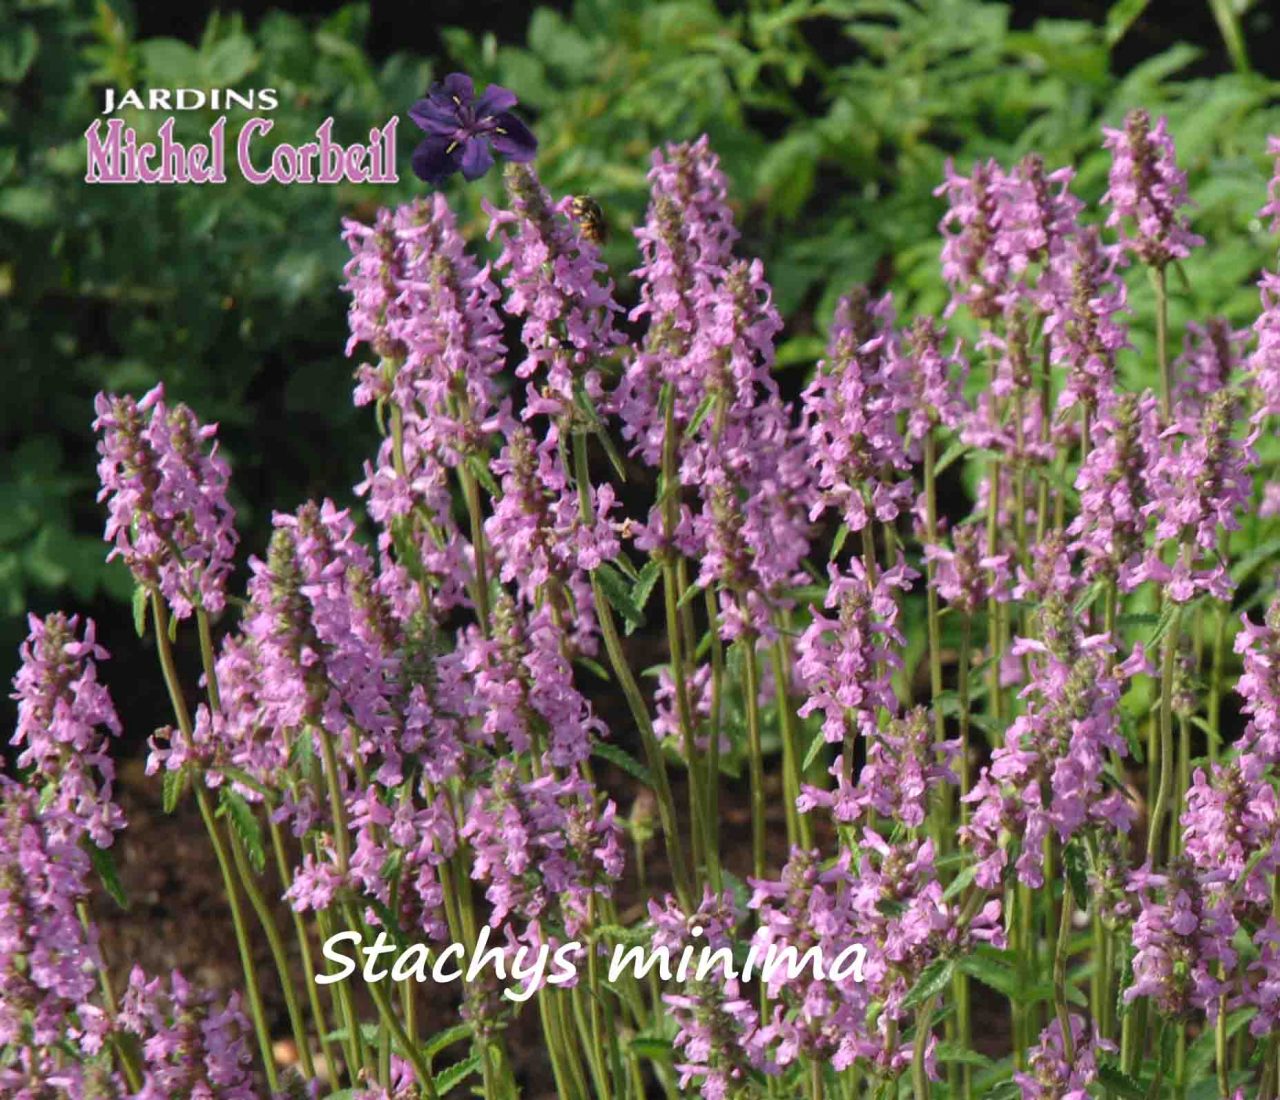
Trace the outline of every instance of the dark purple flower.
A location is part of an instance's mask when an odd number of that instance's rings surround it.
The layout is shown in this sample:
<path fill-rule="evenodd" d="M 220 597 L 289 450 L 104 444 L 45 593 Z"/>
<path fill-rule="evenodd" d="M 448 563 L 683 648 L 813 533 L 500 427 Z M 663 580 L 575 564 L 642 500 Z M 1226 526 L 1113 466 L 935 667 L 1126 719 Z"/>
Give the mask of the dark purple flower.
<path fill-rule="evenodd" d="M 426 97 L 414 103 L 407 114 L 427 135 L 415 149 L 411 160 L 414 173 L 425 182 L 439 184 L 459 169 L 467 180 L 474 180 L 485 174 L 492 165 L 494 152 L 518 163 L 533 160 L 537 145 L 536 138 L 524 123 L 510 111 L 518 103 L 514 93 L 497 85 L 489 85 L 477 100 L 471 78 L 464 73 L 452 73 L 430 88 Z"/>

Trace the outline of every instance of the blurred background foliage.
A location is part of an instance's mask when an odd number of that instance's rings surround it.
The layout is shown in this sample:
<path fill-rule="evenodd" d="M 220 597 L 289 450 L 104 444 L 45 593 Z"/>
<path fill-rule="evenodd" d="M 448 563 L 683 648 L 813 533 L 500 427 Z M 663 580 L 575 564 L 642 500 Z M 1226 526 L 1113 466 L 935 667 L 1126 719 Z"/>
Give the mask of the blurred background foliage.
<path fill-rule="evenodd" d="M 657 143 L 709 133 L 732 179 L 747 249 L 763 257 L 789 326 L 778 367 L 800 375 L 817 358 L 833 299 L 858 281 L 894 290 L 903 309 L 940 307 L 936 188 L 946 163 L 1041 152 L 1050 165 L 1078 163 L 1080 194 L 1095 199 L 1106 185 L 1099 130 L 1139 103 L 1169 117 L 1198 207 L 1194 226 L 1212 242 L 1175 288 L 1174 322 L 1220 312 L 1243 324 L 1256 314 L 1255 273 L 1274 259 L 1274 243 L 1256 218 L 1269 174 L 1265 137 L 1280 130 L 1276 109 L 1277 30 L 1265 3 L 998 3 L 974 0 L 760 0 L 734 7 L 705 0 L 586 0 L 550 6 L 433 3 L 432 14 L 383 16 L 359 4 L 320 14 L 207 14 L 200 6 L 131 6 L 121 0 L 1 0 L 0 14 L 0 674 L 8 679 L 25 609 L 67 605 L 101 615 L 130 592 L 125 571 L 104 565 L 93 469 L 92 397 L 100 388 L 141 390 L 160 380 L 207 419 L 219 421 L 234 477 L 246 551 L 262 546 L 270 506 L 288 509 L 318 493 L 346 502 L 374 436 L 370 418 L 350 407 L 339 221 L 422 190 L 407 168 L 415 131 L 402 119 L 398 187 L 250 186 L 233 173 L 226 186 L 86 186 L 84 136 L 107 87 L 275 87 L 281 99 L 272 140 L 304 141 L 331 114 L 337 139 L 350 142 L 408 107 L 433 78 L 456 67 L 515 89 L 542 143 L 537 166 L 553 190 L 595 195 L 614 227 L 608 254 L 623 285 L 635 259 L 629 228 L 642 216 L 649 151 Z M 477 186 L 449 188 L 476 238 L 482 238 L 481 197 L 496 197 L 497 173 Z M 193 138 L 215 120 L 212 110 L 183 118 L 179 135 Z M 155 130 L 159 116 L 129 112 L 130 125 Z M 1149 300 L 1138 287 L 1139 353 Z"/>

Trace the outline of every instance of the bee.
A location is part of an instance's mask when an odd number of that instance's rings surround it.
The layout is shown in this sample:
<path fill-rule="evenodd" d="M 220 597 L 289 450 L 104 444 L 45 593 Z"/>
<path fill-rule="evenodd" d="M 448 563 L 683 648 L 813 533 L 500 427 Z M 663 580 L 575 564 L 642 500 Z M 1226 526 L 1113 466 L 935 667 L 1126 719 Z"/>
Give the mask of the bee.
<path fill-rule="evenodd" d="M 570 209 L 573 217 L 576 221 L 584 238 L 597 245 L 601 245 L 607 240 L 608 228 L 603 211 L 598 202 L 589 195 L 578 195 L 573 198 Z"/>

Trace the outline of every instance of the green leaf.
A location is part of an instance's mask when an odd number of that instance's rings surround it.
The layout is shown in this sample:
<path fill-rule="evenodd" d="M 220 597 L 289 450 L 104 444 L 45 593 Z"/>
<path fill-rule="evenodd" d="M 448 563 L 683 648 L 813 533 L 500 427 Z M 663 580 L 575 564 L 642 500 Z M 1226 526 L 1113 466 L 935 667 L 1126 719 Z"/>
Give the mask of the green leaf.
<path fill-rule="evenodd" d="M 1077 839 L 1073 838 L 1066 846 L 1063 853 L 1067 879 L 1076 905 L 1085 905 L 1088 899 L 1088 863 L 1087 854 L 1083 846 Z"/>
<path fill-rule="evenodd" d="M 36 30 L 31 24 L 23 23 L 15 32 L 8 28 L 5 34 L 0 36 L 0 82 L 17 84 L 24 79 L 35 60 L 39 50 L 39 38 Z"/>
<path fill-rule="evenodd" d="M 246 850 L 250 863 L 255 871 L 260 872 L 265 868 L 265 852 L 261 827 L 254 811 L 245 798 L 225 784 L 219 791 L 220 813 L 227 817 L 235 834 Z"/>
<path fill-rule="evenodd" d="M 128 910 L 130 906 L 127 895 L 119 878 L 112 850 L 100 848 L 87 837 L 84 843 L 94 869 L 108 894 L 114 899 L 121 909 Z"/>
<path fill-rule="evenodd" d="M 1108 46 L 1113 47 L 1118 44 L 1146 8 L 1150 0 L 1117 0 L 1108 10 L 1106 18 L 1106 39 Z"/>
<path fill-rule="evenodd" d="M 802 772 L 807 772 L 817 758 L 826 742 L 824 737 L 820 731 L 815 732 L 812 740 L 806 752 L 801 769 Z"/>
<path fill-rule="evenodd" d="M 611 682 L 611 677 L 608 671 L 598 661 L 580 654 L 575 657 L 575 663 L 586 669 L 603 682 L 607 683 Z"/>
<path fill-rule="evenodd" d="M 593 573 L 610 605 L 617 611 L 624 621 L 626 633 L 630 634 L 638 626 L 644 624 L 644 616 L 633 600 L 631 587 L 618 569 L 609 562 L 600 565 Z"/>
<path fill-rule="evenodd" d="M 682 608 L 689 604 L 705 591 L 701 585 L 693 584 L 684 592 L 677 604 L 678 608 Z"/>
<path fill-rule="evenodd" d="M 685 430 L 685 435 L 693 435 L 706 419 L 714 406 L 716 398 L 716 393 L 708 393 L 701 401 Z"/>
<path fill-rule="evenodd" d="M 601 445 L 620 480 L 626 482 L 625 465 L 601 419 L 588 392 L 579 380 L 574 388 L 576 402 L 585 415 L 592 433 Z M 579 445 L 585 445 L 580 440 Z"/>
<path fill-rule="evenodd" d="M 1109 1091 L 1127 1100 L 1145 1100 L 1147 1092 L 1138 1081 L 1113 1064 L 1104 1062 L 1098 1066 L 1098 1079 Z"/>
<path fill-rule="evenodd" d="M 645 565 L 641 571 L 632 589 L 631 596 L 633 604 L 639 612 L 643 613 L 658 579 L 661 575 L 661 564 L 651 559 Z"/>
<path fill-rule="evenodd" d="M 175 771 L 169 770 L 164 773 L 162 784 L 162 803 L 165 814 L 173 813 L 186 789 L 187 779 L 184 768 Z"/>
<path fill-rule="evenodd" d="M 135 630 L 139 638 L 146 637 L 146 621 L 148 606 L 148 591 L 144 586 L 138 585 L 134 588 L 132 600 L 133 619 Z"/>
<path fill-rule="evenodd" d="M 629 1044 L 630 1051 L 640 1057 L 667 1064 L 673 1061 L 673 1048 L 670 1040 L 662 1037 L 641 1034 L 634 1037 Z"/>
<path fill-rule="evenodd" d="M 910 1008 L 928 1001 L 937 996 L 950 985 L 955 966 L 955 960 L 947 958 L 939 958 L 933 960 L 926 966 L 914 985 L 904 998 L 903 1007 Z"/>
<path fill-rule="evenodd" d="M 966 1064 L 980 1067 L 985 1069 L 993 1065 L 991 1059 L 976 1051 L 970 1050 L 955 1043 L 943 1042 L 936 1047 L 936 1058 L 940 1061 L 944 1062 Z"/>
<path fill-rule="evenodd" d="M 949 900 L 968 887 L 976 875 L 977 867 L 973 862 L 965 865 L 948 885 L 944 892 L 944 901 Z"/>
<path fill-rule="evenodd" d="M 844 545 L 850 533 L 850 530 L 846 523 L 841 523 L 833 541 L 828 560 L 835 561 Z"/>
<path fill-rule="evenodd" d="M 496 498 L 501 496 L 501 489 L 489 469 L 488 465 L 475 455 L 468 455 L 466 462 L 467 468 L 490 496 Z"/>
<path fill-rule="evenodd" d="M 647 767 L 619 746 L 609 742 L 596 742 L 592 747 L 592 754 L 613 764 L 650 789 L 656 789 L 655 779 Z"/>
<path fill-rule="evenodd" d="M 204 54 L 203 60 L 208 81 L 211 86 L 229 86 L 242 79 L 252 68 L 256 61 L 252 39 L 242 34 L 236 34 L 221 40 Z"/>
<path fill-rule="evenodd" d="M 947 469 L 970 450 L 970 445 L 960 440 L 957 440 L 950 444 L 937 461 L 934 471 L 935 478 L 939 476 Z"/>
<path fill-rule="evenodd" d="M 367 903 L 377 916 L 381 926 L 381 931 L 385 931 L 393 940 L 398 950 L 402 953 L 411 945 L 399 925 L 397 918 L 386 903 L 376 898 L 366 898 Z"/>
<path fill-rule="evenodd" d="M 474 1054 L 466 1059 L 448 1067 L 435 1076 L 435 1082 L 437 1093 L 444 1098 L 453 1089 L 462 1083 L 466 1078 L 479 1071 L 482 1065 L 482 1055 Z"/>
<path fill-rule="evenodd" d="M 1250 70 L 1250 63 L 1238 12 L 1230 0 L 1209 0 L 1209 6 L 1219 27 L 1223 39 L 1237 72 L 1247 74 Z"/>
<path fill-rule="evenodd" d="M 263 796 L 269 802 L 274 803 L 276 799 L 274 792 L 258 780 L 242 769 L 234 766 L 220 764 L 216 770 L 228 778 Z"/>
<path fill-rule="evenodd" d="M 1215 1054 L 1216 1030 L 1208 1026 L 1191 1044 L 1187 1053 L 1186 1070 L 1187 1078 L 1191 1080 L 1212 1076 Z M 1234 1011 L 1227 1015 L 1226 1032 L 1229 1040 L 1256 1015 L 1256 1009 L 1251 1008 Z"/>
<path fill-rule="evenodd" d="M 1018 993 L 1018 978 L 1014 968 L 985 953 L 980 952 L 960 958 L 958 965 L 962 971 L 1008 999 L 1014 999 Z"/>
<path fill-rule="evenodd" d="M 473 1032 L 472 1023 L 466 1022 L 441 1030 L 429 1038 L 422 1046 L 422 1055 L 429 1060 L 446 1048 L 471 1036 Z"/>

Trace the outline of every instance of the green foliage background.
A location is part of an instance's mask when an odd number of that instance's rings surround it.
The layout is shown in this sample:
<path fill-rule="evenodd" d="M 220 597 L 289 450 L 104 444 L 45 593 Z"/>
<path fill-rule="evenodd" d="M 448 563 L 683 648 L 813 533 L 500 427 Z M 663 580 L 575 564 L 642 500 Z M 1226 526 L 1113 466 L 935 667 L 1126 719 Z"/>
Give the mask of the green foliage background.
<path fill-rule="evenodd" d="M 198 44 L 136 36 L 132 11 L 118 0 L 12 0 L 0 6 L 0 650 L 0 673 L 7 678 L 25 607 L 95 606 L 130 595 L 125 571 L 104 565 L 93 473 L 92 395 L 102 388 L 142 390 L 159 379 L 206 418 L 219 421 L 235 475 L 245 548 L 261 546 L 270 504 L 286 509 L 317 493 L 348 500 L 374 429 L 350 404 L 339 222 L 420 190 L 407 165 L 414 129 L 402 121 L 399 187 L 253 187 L 240 180 L 206 187 L 86 186 L 83 131 L 100 108 L 102 87 L 276 87 L 281 98 L 272 139 L 302 142 L 331 114 L 339 140 L 354 141 L 417 98 L 432 77 L 456 67 L 515 89 L 542 142 L 538 167 L 553 190 L 594 194 L 614 225 L 609 254 L 620 276 L 635 264 L 629 228 L 642 216 L 649 151 L 658 142 L 709 133 L 731 177 L 748 248 L 763 257 L 789 326 L 778 369 L 803 372 L 819 354 L 833 299 L 857 281 L 895 289 L 903 308 L 939 308 L 936 187 L 948 155 L 963 166 L 982 156 L 1009 160 L 1038 149 L 1050 164 L 1078 163 L 1080 192 L 1095 199 L 1105 186 L 1099 130 L 1137 104 L 1168 115 L 1199 206 L 1194 225 L 1212 244 L 1174 286 L 1174 324 L 1220 311 L 1243 324 L 1256 314 L 1255 273 L 1274 259 L 1275 243 L 1256 218 L 1269 174 L 1265 137 L 1280 130 L 1274 82 L 1248 66 L 1250 14 L 1212 0 L 1224 38 L 1197 46 L 1183 43 L 1119 65 L 1116 54 L 1153 13 L 1142 0 L 1119 0 L 1100 21 L 1044 19 L 1014 30 L 1010 5 L 979 0 L 759 0 L 730 13 L 708 0 L 577 0 L 570 13 L 536 8 L 519 45 L 455 29 L 441 33 L 448 57 L 368 56 L 369 9 L 357 4 L 319 21 L 273 12 L 251 27 L 238 17 L 213 17 Z M 480 199 L 498 186 L 495 178 L 449 191 L 481 238 Z M 1150 299 L 1141 287 L 1133 297 L 1140 325 L 1129 369 L 1142 372 Z M 196 136 L 215 114 L 183 119 L 180 136 Z M 135 112 L 128 121 L 144 132 L 160 118 Z"/>

